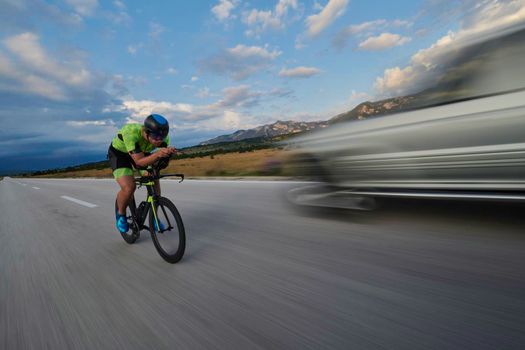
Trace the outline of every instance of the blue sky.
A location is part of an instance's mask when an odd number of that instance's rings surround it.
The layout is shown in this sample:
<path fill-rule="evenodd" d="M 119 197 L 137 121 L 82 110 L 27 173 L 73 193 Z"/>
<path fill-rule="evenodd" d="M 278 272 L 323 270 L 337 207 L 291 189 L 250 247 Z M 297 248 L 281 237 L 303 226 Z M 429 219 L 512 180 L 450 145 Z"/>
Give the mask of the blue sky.
<path fill-rule="evenodd" d="M 351 109 L 360 102 L 408 93 L 429 79 L 446 47 L 472 36 L 525 20 L 525 1 L 464 1 L 286 0 L 245 1 L 237 0 L 191 1 L 70 0 L 58 1 L 27 0 L 0 0 L 0 144 L 0 173 L 10 170 L 34 170 L 78 164 L 89 161 L 103 160 L 111 139 L 123 124 L 141 121 L 150 113 L 161 113 L 170 120 L 172 141 L 176 147 L 189 146 L 219 135 L 280 120 L 325 120 L 337 114 Z"/>

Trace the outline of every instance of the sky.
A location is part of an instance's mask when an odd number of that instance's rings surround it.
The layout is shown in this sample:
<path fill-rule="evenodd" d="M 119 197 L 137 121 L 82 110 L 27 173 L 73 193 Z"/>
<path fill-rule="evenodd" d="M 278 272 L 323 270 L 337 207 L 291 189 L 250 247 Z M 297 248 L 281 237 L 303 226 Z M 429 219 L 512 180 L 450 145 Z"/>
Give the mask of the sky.
<path fill-rule="evenodd" d="M 124 124 L 142 122 L 151 112 L 166 116 L 171 125 L 170 138 L 175 147 L 191 146 L 213 137 L 281 120 L 311 121 L 324 120 L 351 109 L 360 103 L 409 93 L 432 77 L 431 73 L 451 46 L 500 28 L 525 21 L 525 1 L 465 0 L 461 1 L 419 0 L 380 1 L 372 0 L 278 0 L 250 1 L 233 0 L 193 1 L 70 0 L 58 1 L 28 0 L 0 0 L 0 173 L 54 168 L 103 160 L 112 138 Z"/>

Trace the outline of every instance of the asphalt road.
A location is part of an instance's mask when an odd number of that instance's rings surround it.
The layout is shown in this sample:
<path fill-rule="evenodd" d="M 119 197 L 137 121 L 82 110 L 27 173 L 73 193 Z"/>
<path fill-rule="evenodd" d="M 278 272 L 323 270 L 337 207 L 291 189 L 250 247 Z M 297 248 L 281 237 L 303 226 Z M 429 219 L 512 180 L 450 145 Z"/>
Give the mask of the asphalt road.
<path fill-rule="evenodd" d="M 143 232 L 140 241 L 131 246 L 125 243 L 115 229 L 113 207 L 117 184 L 110 180 L 44 180 L 7 178 L 0 182 L 0 349 L 410 349 L 525 349 L 525 206 L 514 205 L 415 201 L 392 201 L 374 213 L 358 214 L 340 211 L 327 213 L 297 212 L 286 205 L 281 194 L 292 185 L 279 182 L 163 181 L 163 193 L 175 202 L 184 220 L 188 238 L 186 255 L 178 265 L 167 264 L 158 256 L 147 232 Z"/>

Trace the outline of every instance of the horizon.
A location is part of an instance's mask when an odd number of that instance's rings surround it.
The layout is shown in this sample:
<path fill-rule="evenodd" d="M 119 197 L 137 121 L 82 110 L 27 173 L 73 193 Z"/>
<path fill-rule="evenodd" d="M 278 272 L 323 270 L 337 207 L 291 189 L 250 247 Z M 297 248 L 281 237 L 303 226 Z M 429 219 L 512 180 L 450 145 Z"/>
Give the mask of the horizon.
<path fill-rule="evenodd" d="M 68 165 L 50 168 L 32 169 L 8 170 L 10 171 L 0 172 L 0 176 L 14 176 L 28 173 L 32 173 L 40 171 L 44 171 L 61 170 L 65 169 L 69 167 L 76 167 L 81 166 L 108 161 L 106 158 L 101 160 L 95 160 L 85 161 L 81 163 L 69 164 Z M 186 146 L 179 148 L 182 150 L 189 148 L 204 146 L 208 146 L 210 145 L 202 145 L 202 143 L 223 136 L 228 136 L 242 131 L 253 130 L 251 129 L 239 129 L 234 132 L 230 134 L 224 135 L 219 135 L 211 139 L 205 140 L 197 144 Z M 245 139 L 234 141 L 221 141 L 212 144 L 234 143 L 243 141 L 247 139 Z M 272 125 L 280 122 L 287 123 L 293 121 L 278 120 L 271 124 L 268 124 L 257 126 L 260 127 L 268 125 Z M 311 121 L 314 122 L 324 122 L 322 121 Z M 248 139 L 253 139 L 252 137 Z"/>
<path fill-rule="evenodd" d="M 3 126 L 0 132 L 0 173 L 8 173 L 60 168 L 104 160 L 108 146 L 118 129 L 128 122 L 141 122 L 150 113 L 160 113 L 170 121 L 170 137 L 175 147 L 184 148 L 223 135 L 281 121 L 325 121 L 337 115 L 351 110 L 360 103 L 412 93 L 432 76 L 432 70 L 449 47 L 475 37 L 525 20 L 525 1 L 423 1 L 410 0 L 393 3 L 341 0 L 319 1 L 278 0 L 270 2 L 262 1 L 221 0 L 173 3 L 128 1 L 66 0 L 58 3 L 25 0 L 3 4 L 0 25 L 0 116 Z"/>

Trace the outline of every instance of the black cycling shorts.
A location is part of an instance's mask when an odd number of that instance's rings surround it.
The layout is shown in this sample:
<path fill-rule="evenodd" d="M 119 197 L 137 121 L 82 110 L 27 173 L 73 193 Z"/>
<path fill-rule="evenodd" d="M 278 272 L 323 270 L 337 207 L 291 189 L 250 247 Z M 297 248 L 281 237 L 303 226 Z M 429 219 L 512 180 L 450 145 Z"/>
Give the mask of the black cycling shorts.
<path fill-rule="evenodd" d="M 124 175 L 133 175 L 133 169 L 135 168 L 135 164 L 133 160 L 129 154 L 120 151 L 116 149 L 110 144 L 108 151 L 107 158 L 108 158 L 115 178 L 118 178 Z"/>

